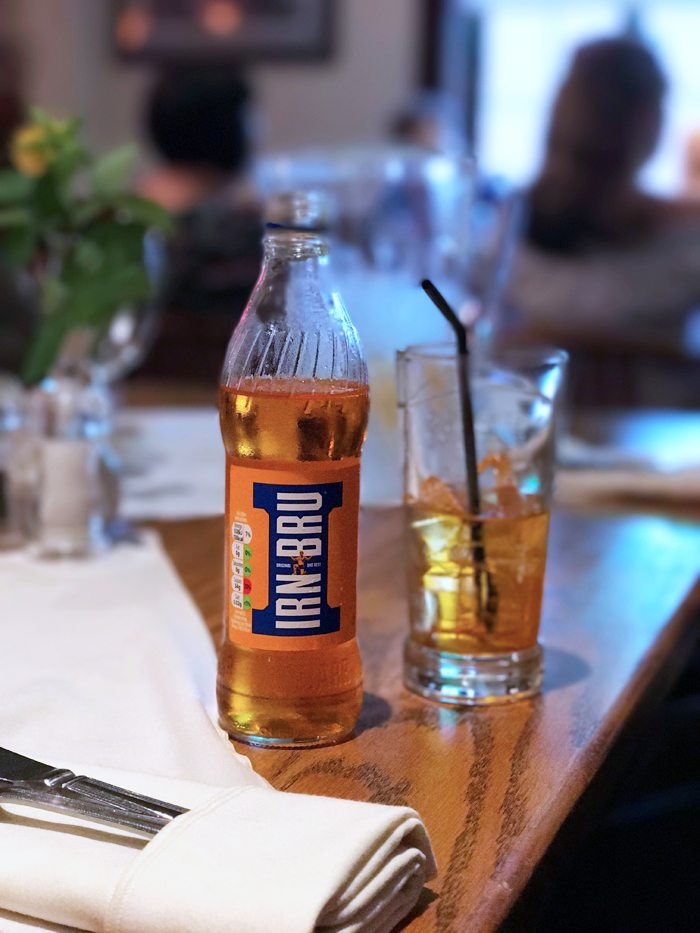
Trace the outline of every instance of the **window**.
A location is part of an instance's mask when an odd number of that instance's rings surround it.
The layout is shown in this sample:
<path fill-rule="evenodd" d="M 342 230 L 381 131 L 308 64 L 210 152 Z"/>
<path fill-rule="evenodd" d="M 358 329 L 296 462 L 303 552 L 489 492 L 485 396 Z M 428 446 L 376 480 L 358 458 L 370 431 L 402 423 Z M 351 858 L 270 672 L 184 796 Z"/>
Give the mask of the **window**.
<path fill-rule="evenodd" d="M 669 81 L 664 134 L 657 153 L 644 172 L 643 181 L 647 189 L 671 195 L 683 187 L 685 152 L 690 133 L 700 130 L 700 70 L 697 65 L 697 37 L 700 33 L 700 5 L 692 0 L 648 0 L 630 9 L 630 4 L 617 0 L 483 0 L 482 13 L 481 88 L 477 143 L 478 158 L 485 173 L 505 176 L 518 184 L 531 180 L 539 166 L 552 102 L 575 48 L 586 41 L 620 34 L 630 23 L 631 13 L 642 37 L 658 55 Z"/>

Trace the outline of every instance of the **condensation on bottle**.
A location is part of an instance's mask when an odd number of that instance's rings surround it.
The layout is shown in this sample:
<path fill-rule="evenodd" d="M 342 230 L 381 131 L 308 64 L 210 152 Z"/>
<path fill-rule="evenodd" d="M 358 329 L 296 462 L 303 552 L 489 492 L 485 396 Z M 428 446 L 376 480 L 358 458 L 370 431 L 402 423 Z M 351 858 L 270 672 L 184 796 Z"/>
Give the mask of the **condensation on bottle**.
<path fill-rule="evenodd" d="M 255 745 L 297 747 L 336 743 L 350 734 L 358 719 L 362 697 L 361 663 L 355 635 L 360 456 L 366 431 L 369 405 L 367 373 L 360 341 L 329 275 L 329 246 L 323 234 L 324 206 L 321 198 L 307 192 L 278 196 L 269 205 L 262 273 L 228 349 L 220 393 L 220 421 L 226 452 L 226 604 L 217 683 L 220 723 L 231 737 Z"/>

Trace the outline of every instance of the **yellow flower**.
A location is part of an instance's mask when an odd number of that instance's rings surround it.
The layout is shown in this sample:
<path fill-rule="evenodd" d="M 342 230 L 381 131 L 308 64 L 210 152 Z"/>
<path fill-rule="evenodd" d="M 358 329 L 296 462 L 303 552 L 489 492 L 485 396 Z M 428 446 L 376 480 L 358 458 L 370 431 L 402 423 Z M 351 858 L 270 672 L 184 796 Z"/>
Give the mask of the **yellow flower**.
<path fill-rule="evenodd" d="M 10 146 L 10 155 L 12 163 L 18 171 L 26 176 L 34 178 L 44 176 L 51 161 L 51 154 L 47 145 L 47 132 L 45 128 L 37 124 L 29 124 L 19 128 L 14 134 Z"/>

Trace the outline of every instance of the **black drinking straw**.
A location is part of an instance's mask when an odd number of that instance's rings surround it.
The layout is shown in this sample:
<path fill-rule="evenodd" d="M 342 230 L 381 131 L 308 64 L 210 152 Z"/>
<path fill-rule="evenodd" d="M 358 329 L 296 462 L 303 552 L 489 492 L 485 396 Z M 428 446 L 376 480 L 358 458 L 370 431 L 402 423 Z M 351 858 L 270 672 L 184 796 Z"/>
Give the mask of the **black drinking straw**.
<path fill-rule="evenodd" d="M 467 487 L 470 511 L 473 516 L 478 516 L 481 510 L 479 489 L 472 402 L 469 386 L 469 356 L 467 331 L 444 297 L 430 280 L 424 279 L 421 284 L 426 293 L 450 324 L 456 335 L 458 347 L 458 373 L 464 445 L 466 464 Z"/>
<path fill-rule="evenodd" d="M 429 279 L 424 279 L 421 284 L 425 292 L 447 320 L 455 332 L 458 346 L 458 377 L 469 506 L 472 517 L 476 518 L 481 512 L 472 400 L 469 384 L 469 349 L 466 329 L 444 297 Z M 471 534 L 478 593 L 482 620 L 488 631 L 493 631 L 497 606 L 497 593 L 495 584 L 485 565 L 485 553 L 483 541 L 483 524 L 479 521 L 473 521 L 471 525 Z"/>

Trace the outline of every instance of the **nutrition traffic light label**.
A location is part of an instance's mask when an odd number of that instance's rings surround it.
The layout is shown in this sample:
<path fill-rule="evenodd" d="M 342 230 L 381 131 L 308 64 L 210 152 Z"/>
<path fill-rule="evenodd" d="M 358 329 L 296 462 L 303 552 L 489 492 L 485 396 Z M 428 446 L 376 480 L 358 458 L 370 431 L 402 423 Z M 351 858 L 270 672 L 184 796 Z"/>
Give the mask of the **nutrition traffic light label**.
<path fill-rule="evenodd" d="M 228 637 L 240 645 L 278 650 L 297 650 L 342 643 L 354 637 L 357 556 L 356 549 L 359 502 L 359 460 L 290 464 L 291 469 L 276 469 L 279 464 L 251 463 L 229 458 L 227 500 L 227 575 Z"/>
<path fill-rule="evenodd" d="M 252 588 L 252 582 L 251 578 L 252 570 L 251 562 L 252 556 L 252 549 L 249 542 L 252 536 L 251 528 L 244 520 L 235 522 L 232 527 L 231 562 L 231 584 L 232 590 L 231 603 L 234 608 L 246 612 L 250 610 L 252 605 L 250 595 Z M 242 520 L 247 516 L 241 515 Z"/>

